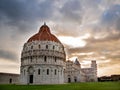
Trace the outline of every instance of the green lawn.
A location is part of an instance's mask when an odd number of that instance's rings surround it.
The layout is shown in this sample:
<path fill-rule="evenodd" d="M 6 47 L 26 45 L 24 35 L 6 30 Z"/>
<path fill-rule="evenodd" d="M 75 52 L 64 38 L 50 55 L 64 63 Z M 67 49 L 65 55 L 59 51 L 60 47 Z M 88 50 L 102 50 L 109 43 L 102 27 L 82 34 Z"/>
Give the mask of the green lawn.
<path fill-rule="evenodd" d="M 120 90 L 120 82 L 98 82 L 94 83 L 74 83 L 68 84 L 54 85 L 0 85 L 0 90 Z"/>

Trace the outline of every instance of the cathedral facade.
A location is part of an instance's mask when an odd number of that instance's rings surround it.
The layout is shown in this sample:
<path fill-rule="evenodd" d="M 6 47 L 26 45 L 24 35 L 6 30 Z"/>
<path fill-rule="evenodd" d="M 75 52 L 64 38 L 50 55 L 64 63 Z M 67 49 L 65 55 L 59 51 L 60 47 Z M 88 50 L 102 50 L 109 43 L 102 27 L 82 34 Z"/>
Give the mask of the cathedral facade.
<path fill-rule="evenodd" d="M 81 65 L 77 59 L 76 58 L 75 62 L 71 61 L 70 60 L 66 61 L 66 68 L 64 73 L 65 77 L 64 78 L 64 82 L 66 83 L 70 82 L 68 83 L 73 82 L 97 82 L 97 66 L 96 61 L 92 60 L 94 61 L 91 61 L 91 67 L 87 68 L 81 68 Z"/>
<path fill-rule="evenodd" d="M 69 82 L 84 82 L 89 81 L 89 79 L 93 81 L 97 81 L 97 69 L 96 62 L 94 61 L 92 61 L 91 68 L 83 69 L 82 70 L 79 61 L 77 60 L 74 62 L 70 61 L 66 61 L 66 56 L 63 44 L 58 40 L 56 36 L 55 36 L 50 32 L 50 28 L 45 24 L 41 26 L 39 32 L 34 35 L 30 38 L 28 40 L 24 45 L 23 48 L 21 55 L 21 59 L 20 76 L 20 83 L 23 84 L 61 84 Z M 87 74 L 89 73 L 90 75 Z"/>

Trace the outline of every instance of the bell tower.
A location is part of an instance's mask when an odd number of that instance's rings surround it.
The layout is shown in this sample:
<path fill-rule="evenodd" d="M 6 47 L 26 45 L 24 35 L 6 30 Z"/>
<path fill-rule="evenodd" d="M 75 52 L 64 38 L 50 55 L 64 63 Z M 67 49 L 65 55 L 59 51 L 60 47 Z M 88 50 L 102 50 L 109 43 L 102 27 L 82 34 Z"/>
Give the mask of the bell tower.
<path fill-rule="evenodd" d="M 97 65 L 95 60 L 92 60 L 91 63 L 91 67 L 93 71 L 94 81 L 97 81 Z"/>

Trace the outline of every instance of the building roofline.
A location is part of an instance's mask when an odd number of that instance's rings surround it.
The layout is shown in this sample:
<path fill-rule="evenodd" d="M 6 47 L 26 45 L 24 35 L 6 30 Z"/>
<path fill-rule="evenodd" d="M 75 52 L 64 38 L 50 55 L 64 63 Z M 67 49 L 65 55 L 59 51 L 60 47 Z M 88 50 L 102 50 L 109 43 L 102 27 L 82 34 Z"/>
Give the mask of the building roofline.
<path fill-rule="evenodd" d="M 0 71 L 0 75 L 10 75 L 19 76 L 20 74 L 11 73 L 1 72 Z"/>

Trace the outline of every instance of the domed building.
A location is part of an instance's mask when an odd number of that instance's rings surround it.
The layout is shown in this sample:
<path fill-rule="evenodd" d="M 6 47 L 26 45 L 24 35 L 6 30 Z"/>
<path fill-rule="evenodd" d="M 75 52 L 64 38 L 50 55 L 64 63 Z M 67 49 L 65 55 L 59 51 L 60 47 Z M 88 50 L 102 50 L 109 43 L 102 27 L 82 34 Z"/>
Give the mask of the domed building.
<path fill-rule="evenodd" d="M 24 44 L 23 49 L 21 55 L 21 59 L 20 82 L 23 84 L 59 84 L 64 83 L 64 72 L 66 56 L 64 49 L 64 47 L 61 42 L 57 39 L 57 37 L 53 35 L 50 31 L 49 27 L 45 24 L 41 26 L 38 33 L 37 33 L 28 39 L 28 41 Z"/>
<path fill-rule="evenodd" d="M 20 76 L 20 80 L 21 84 L 60 84 L 74 82 L 90 82 L 97 81 L 97 66 L 96 61 L 92 61 L 91 66 L 90 68 L 81 68 L 81 63 L 80 65 L 79 60 L 76 59 L 75 62 L 74 62 L 70 60 L 66 61 L 66 55 L 65 53 L 63 44 L 58 40 L 56 36 L 52 34 L 49 28 L 46 24 L 45 24 L 40 27 L 39 32 L 34 35 L 28 39 L 28 41 L 24 44 L 23 49 L 21 55 L 21 59 Z"/>

